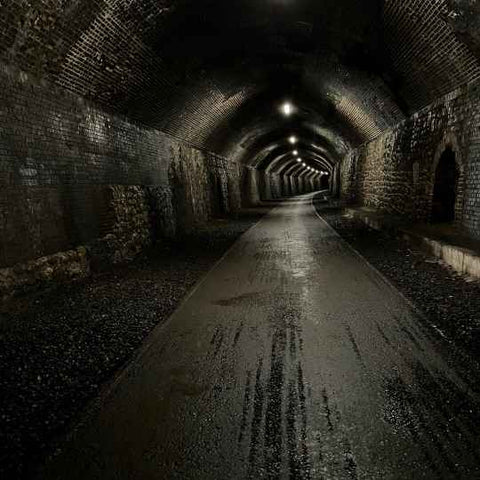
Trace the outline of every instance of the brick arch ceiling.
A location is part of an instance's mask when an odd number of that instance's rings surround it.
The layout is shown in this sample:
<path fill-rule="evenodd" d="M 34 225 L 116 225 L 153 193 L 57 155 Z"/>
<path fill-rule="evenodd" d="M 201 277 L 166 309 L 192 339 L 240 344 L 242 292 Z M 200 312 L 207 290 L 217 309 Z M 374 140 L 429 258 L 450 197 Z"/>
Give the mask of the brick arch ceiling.
<path fill-rule="evenodd" d="M 332 163 L 323 156 L 319 155 L 310 150 L 303 153 L 300 162 L 295 158 L 287 153 L 278 155 L 270 164 L 268 167 L 268 173 L 281 174 L 294 171 L 294 167 L 301 167 L 304 163 L 312 168 L 324 171 L 331 172 L 332 170 Z"/>
<path fill-rule="evenodd" d="M 338 158 L 337 152 L 332 149 L 332 145 L 326 141 L 324 137 L 311 135 L 307 137 L 300 136 L 296 137 L 298 141 L 293 146 L 283 137 L 265 135 L 267 136 L 260 138 L 266 142 L 258 146 L 254 160 L 249 164 L 258 169 L 274 173 L 282 170 L 284 164 L 291 162 L 296 162 L 298 157 L 304 160 L 311 158 L 322 164 L 326 169 L 330 170 Z M 293 152 L 296 150 L 299 153 L 296 157 Z"/>
<path fill-rule="evenodd" d="M 104 0 L 12 0 L 1 5 L 0 58 L 37 78 L 42 78 L 91 100 L 103 108 L 182 139 L 196 146 L 255 163 L 259 153 L 253 149 L 264 137 L 282 128 L 277 112 L 270 111 L 277 100 L 288 97 L 297 102 L 303 114 L 283 124 L 284 129 L 296 127 L 300 136 L 314 135 L 333 145 L 329 160 L 352 146 L 373 138 L 390 126 L 439 97 L 480 76 L 478 23 L 467 19 L 478 18 L 475 2 L 458 0 L 300 0 Z"/>
<path fill-rule="evenodd" d="M 301 141 L 293 149 L 291 145 L 273 145 L 268 148 L 261 157 L 261 158 L 255 166 L 260 170 L 273 171 L 281 168 L 281 162 L 295 161 L 299 160 L 305 160 L 309 158 L 313 158 L 324 164 L 329 170 L 335 163 L 335 158 L 331 156 L 328 150 L 321 145 L 313 143 L 305 143 Z M 293 152 L 294 149 L 299 153 L 295 155 Z"/>
<path fill-rule="evenodd" d="M 287 121 L 279 114 L 275 104 L 270 115 L 263 113 L 243 125 L 243 127 L 233 131 L 230 135 L 220 136 L 218 137 L 228 139 L 222 152 L 237 162 L 263 169 L 267 168 L 269 163 L 277 148 L 291 151 L 296 150 L 302 151 L 313 146 L 322 147 L 325 156 L 336 161 L 348 150 L 348 145 L 336 129 L 316 116 L 309 115 L 308 118 L 301 118 L 300 114 L 293 115 L 291 119 Z M 289 141 L 290 137 L 295 137 L 296 142 L 293 146 Z"/>

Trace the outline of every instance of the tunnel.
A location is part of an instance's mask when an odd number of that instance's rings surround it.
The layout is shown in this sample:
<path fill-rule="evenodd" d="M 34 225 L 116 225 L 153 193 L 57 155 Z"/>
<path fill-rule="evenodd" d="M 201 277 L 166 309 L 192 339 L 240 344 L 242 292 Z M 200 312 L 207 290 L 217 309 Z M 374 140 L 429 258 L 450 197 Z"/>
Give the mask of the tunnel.
<path fill-rule="evenodd" d="M 480 2 L 474 0 L 11 0 L 0 3 L 0 473 L 1 479 L 328 479 L 480 479 L 480 134 Z"/>

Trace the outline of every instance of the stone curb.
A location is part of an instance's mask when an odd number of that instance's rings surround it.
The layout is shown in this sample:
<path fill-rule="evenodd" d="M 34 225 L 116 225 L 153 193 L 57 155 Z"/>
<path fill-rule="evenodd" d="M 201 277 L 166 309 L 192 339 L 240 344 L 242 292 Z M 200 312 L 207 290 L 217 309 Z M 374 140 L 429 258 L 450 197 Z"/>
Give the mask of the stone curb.
<path fill-rule="evenodd" d="M 359 212 L 351 208 L 346 208 L 345 211 L 348 216 L 357 218 L 361 220 L 368 226 L 376 230 L 385 231 L 414 245 L 426 253 L 434 256 L 442 260 L 460 274 L 468 275 L 475 278 L 480 278 L 480 252 L 470 249 L 455 245 L 449 244 L 440 240 L 427 237 L 402 226 L 384 222 L 381 219 L 370 216 L 365 212 Z"/>

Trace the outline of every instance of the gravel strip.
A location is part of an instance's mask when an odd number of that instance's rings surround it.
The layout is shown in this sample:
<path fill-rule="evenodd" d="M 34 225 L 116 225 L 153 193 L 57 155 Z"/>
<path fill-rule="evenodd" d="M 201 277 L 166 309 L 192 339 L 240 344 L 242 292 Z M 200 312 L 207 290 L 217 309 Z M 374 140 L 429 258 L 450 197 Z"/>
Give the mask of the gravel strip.
<path fill-rule="evenodd" d="M 185 295 L 225 252 L 241 234 L 253 225 L 268 210 L 259 208 L 244 212 L 235 220 L 218 220 L 198 231 L 192 236 L 174 244 L 163 244 L 138 258 L 130 264 L 90 278 L 80 283 L 58 287 L 42 294 L 14 299 L 0 307 L 0 478 L 29 478 L 50 452 L 57 440 L 63 438 L 92 399 L 98 395 L 101 386 L 112 378 L 133 356 L 150 332 L 170 315 Z"/>
<path fill-rule="evenodd" d="M 413 248 L 407 242 L 371 228 L 359 219 L 346 217 L 342 210 L 316 199 L 315 206 L 319 214 L 355 249 L 372 265 L 394 284 L 425 316 L 430 324 L 441 331 L 448 339 L 470 356 L 480 360 L 480 281 L 460 275 L 444 263 Z"/>

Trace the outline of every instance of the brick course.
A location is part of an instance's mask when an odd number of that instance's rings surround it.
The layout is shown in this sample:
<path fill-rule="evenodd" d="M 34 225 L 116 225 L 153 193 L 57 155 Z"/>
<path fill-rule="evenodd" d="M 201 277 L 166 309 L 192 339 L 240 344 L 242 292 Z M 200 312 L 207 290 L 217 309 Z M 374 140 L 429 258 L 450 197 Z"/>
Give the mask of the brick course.
<path fill-rule="evenodd" d="M 77 96 L 31 79 L 27 74 L 2 66 L 0 70 L 0 216 L 0 268 L 91 243 L 110 234 L 122 240 L 123 248 L 130 252 L 137 250 L 125 236 L 138 235 L 138 245 L 145 245 L 145 233 L 137 229 L 139 219 L 150 222 L 148 228 L 159 235 L 173 236 L 215 215 L 212 178 L 218 179 L 222 192 L 223 212 L 228 213 L 238 209 L 240 202 L 238 165 L 210 152 L 199 150 L 157 130 L 136 125 L 126 119 L 103 112 Z"/>
<path fill-rule="evenodd" d="M 476 81 L 458 89 L 426 107 L 395 127 L 386 131 L 374 140 L 350 152 L 341 162 L 342 194 L 345 201 L 355 201 L 366 206 L 370 206 L 389 213 L 401 215 L 417 221 L 428 221 L 430 213 L 435 170 L 439 157 L 448 145 L 452 145 L 461 174 L 458 185 L 456 215 L 458 223 L 474 236 L 480 237 L 480 82 Z"/>

